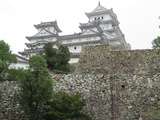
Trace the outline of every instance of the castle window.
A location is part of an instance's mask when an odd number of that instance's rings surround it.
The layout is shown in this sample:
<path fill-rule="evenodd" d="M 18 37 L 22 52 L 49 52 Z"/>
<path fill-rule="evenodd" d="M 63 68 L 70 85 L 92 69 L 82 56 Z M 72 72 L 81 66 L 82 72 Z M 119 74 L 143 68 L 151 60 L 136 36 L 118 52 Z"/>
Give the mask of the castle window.
<path fill-rule="evenodd" d="M 94 19 L 96 20 L 96 16 Z"/>
<path fill-rule="evenodd" d="M 101 17 L 98 17 L 98 21 L 100 18 Z"/>
<path fill-rule="evenodd" d="M 101 18 L 103 19 L 103 15 Z"/>
<path fill-rule="evenodd" d="M 76 50 L 77 48 L 75 45 L 74 49 Z"/>

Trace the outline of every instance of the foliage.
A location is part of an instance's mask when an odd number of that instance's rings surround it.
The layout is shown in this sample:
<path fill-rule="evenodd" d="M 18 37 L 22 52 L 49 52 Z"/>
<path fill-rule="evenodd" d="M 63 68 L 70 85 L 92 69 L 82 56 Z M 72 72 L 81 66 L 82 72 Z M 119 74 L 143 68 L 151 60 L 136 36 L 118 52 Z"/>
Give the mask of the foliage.
<path fill-rule="evenodd" d="M 52 80 L 49 74 L 47 69 L 47 65 L 45 60 L 43 57 L 36 55 L 38 56 L 32 56 L 34 57 L 30 58 L 29 63 L 30 66 L 28 71 L 26 71 L 24 79 L 20 80 L 20 103 L 22 108 L 25 112 L 25 114 L 29 116 L 29 120 L 41 120 L 43 116 L 45 107 L 46 101 L 50 100 L 52 96 Z"/>
<path fill-rule="evenodd" d="M 49 106 L 47 110 L 47 114 L 45 116 L 45 120 L 76 120 L 74 119 L 79 120 L 90 120 L 90 117 L 87 115 L 83 113 L 82 114 L 82 110 L 85 105 L 84 100 L 82 100 L 80 95 L 78 94 L 74 95 L 70 95 L 64 92 L 57 92 L 59 93 L 55 93 L 53 99 L 50 101 L 48 103 Z"/>
<path fill-rule="evenodd" d="M 47 65 L 50 70 L 53 70 L 53 68 L 56 68 L 57 58 L 56 57 L 57 53 L 57 49 L 56 49 L 52 47 L 53 45 L 48 43 L 48 45 L 47 43 L 44 47 L 45 54 L 45 58 L 47 62 Z"/>
<path fill-rule="evenodd" d="M 160 110 L 152 109 L 151 110 L 144 114 L 145 119 L 150 120 L 160 120 Z"/>
<path fill-rule="evenodd" d="M 49 70 L 56 71 L 70 72 L 70 66 L 68 62 L 69 62 L 70 58 L 70 53 L 67 47 L 60 45 L 58 49 L 53 48 L 53 44 L 49 43 L 47 44 L 46 44 L 44 48 L 45 54 L 45 59 L 46 59 Z"/>
<path fill-rule="evenodd" d="M 153 40 L 152 45 L 154 49 L 159 49 L 160 47 L 160 36 L 157 37 L 157 38 Z"/>
<path fill-rule="evenodd" d="M 69 63 L 68 63 L 70 59 L 70 53 L 67 47 L 61 45 L 58 50 L 57 53 L 57 69 L 63 71 L 69 72 L 70 71 L 69 68 Z"/>
<path fill-rule="evenodd" d="M 23 69 L 9 69 L 8 71 L 7 80 L 10 81 L 17 81 L 23 79 L 24 79 L 25 75 L 25 70 Z"/>
<path fill-rule="evenodd" d="M 9 45 L 5 43 L 5 42 L 1 40 L 0 43 L 0 80 L 6 80 L 6 77 L 9 65 L 12 63 L 15 63 L 16 61 L 16 56 L 15 55 L 11 53 Z"/>

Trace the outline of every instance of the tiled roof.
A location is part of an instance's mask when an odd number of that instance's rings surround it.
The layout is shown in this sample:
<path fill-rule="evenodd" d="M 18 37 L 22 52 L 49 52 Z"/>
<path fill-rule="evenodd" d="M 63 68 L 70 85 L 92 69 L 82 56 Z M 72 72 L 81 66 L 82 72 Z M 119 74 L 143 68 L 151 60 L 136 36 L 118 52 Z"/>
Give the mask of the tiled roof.
<path fill-rule="evenodd" d="M 57 23 L 57 21 L 52 21 L 50 22 L 41 22 L 40 24 L 34 25 L 36 29 L 47 27 L 52 26 L 58 31 L 56 32 L 62 32 L 58 26 Z"/>

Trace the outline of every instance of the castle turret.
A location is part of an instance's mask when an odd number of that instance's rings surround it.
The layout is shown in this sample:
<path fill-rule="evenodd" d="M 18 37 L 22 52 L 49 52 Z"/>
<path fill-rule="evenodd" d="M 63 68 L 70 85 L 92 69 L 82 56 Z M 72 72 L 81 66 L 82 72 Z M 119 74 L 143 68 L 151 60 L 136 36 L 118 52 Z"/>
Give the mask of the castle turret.
<path fill-rule="evenodd" d="M 116 25 L 117 24 L 119 24 L 119 22 L 118 22 L 116 14 L 114 13 L 112 9 L 108 9 L 104 7 L 100 4 L 100 1 L 98 5 L 93 11 L 92 11 L 88 13 L 86 13 L 86 15 L 89 19 L 89 22 L 100 21 L 108 21 L 109 23 L 109 21 Z"/>
<path fill-rule="evenodd" d="M 108 44 L 114 47 L 117 47 L 123 49 L 130 49 L 130 45 L 127 43 L 126 43 L 124 35 L 119 27 L 119 22 L 117 18 L 117 16 L 113 11 L 113 9 L 108 9 L 102 6 L 99 2 L 96 8 L 90 12 L 86 13 L 86 17 L 87 16 L 89 20 L 88 23 L 81 23 L 80 26 L 79 26 L 83 33 L 89 33 L 89 31 L 101 34 L 101 43 L 104 44 Z"/>
<path fill-rule="evenodd" d="M 25 37 L 30 41 L 29 43 L 25 43 L 28 48 L 29 49 L 25 49 L 23 52 L 19 52 L 20 54 L 25 56 L 28 57 L 29 57 L 35 54 L 43 52 L 43 48 L 46 43 L 51 42 L 53 43 L 57 41 L 57 37 L 60 35 L 58 35 L 61 31 L 59 27 L 58 26 L 56 21 L 53 21 L 49 22 L 42 22 L 39 24 L 33 26 L 38 30 L 38 33 L 34 34 L 36 35 L 30 36 Z"/>

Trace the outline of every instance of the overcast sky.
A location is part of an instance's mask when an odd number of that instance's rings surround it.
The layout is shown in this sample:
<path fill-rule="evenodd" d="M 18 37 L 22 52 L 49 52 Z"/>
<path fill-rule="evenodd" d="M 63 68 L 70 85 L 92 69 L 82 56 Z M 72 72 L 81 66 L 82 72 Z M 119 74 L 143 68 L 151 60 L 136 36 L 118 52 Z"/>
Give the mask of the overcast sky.
<path fill-rule="evenodd" d="M 21 51 L 25 48 L 25 42 L 29 42 L 25 38 L 25 36 L 29 36 L 33 35 L 37 32 L 33 25 L 38 24 L 43 21 L 52 21 L 57 20 L 58 24 L 60 28 L 63 32 L 62 34 L 69 34 L 80 31 L 78 27 L 80 23 L 84 23 L 89 21 L 85 15 L 85 12 L 89 12 L 93 10 L 98 4 L 98 0 L 0 0 L 0 39 L 6 41 L 10 45 L 13 52 L 15 53 Z M 113 11 L 117 14 L 120 24 L 120 27 L 125 35 L 126 41 L 130 43 L 133 49 L 146 49 L 151 48 L 151 43 L 153 39 L 159 35 L 160 31 L 158 27 L 160 25 L 160 21 L 158 18 L 160 14 L 160 0 L 100 0 L 101 5 L 109 9 L 113 7 Z"/>

